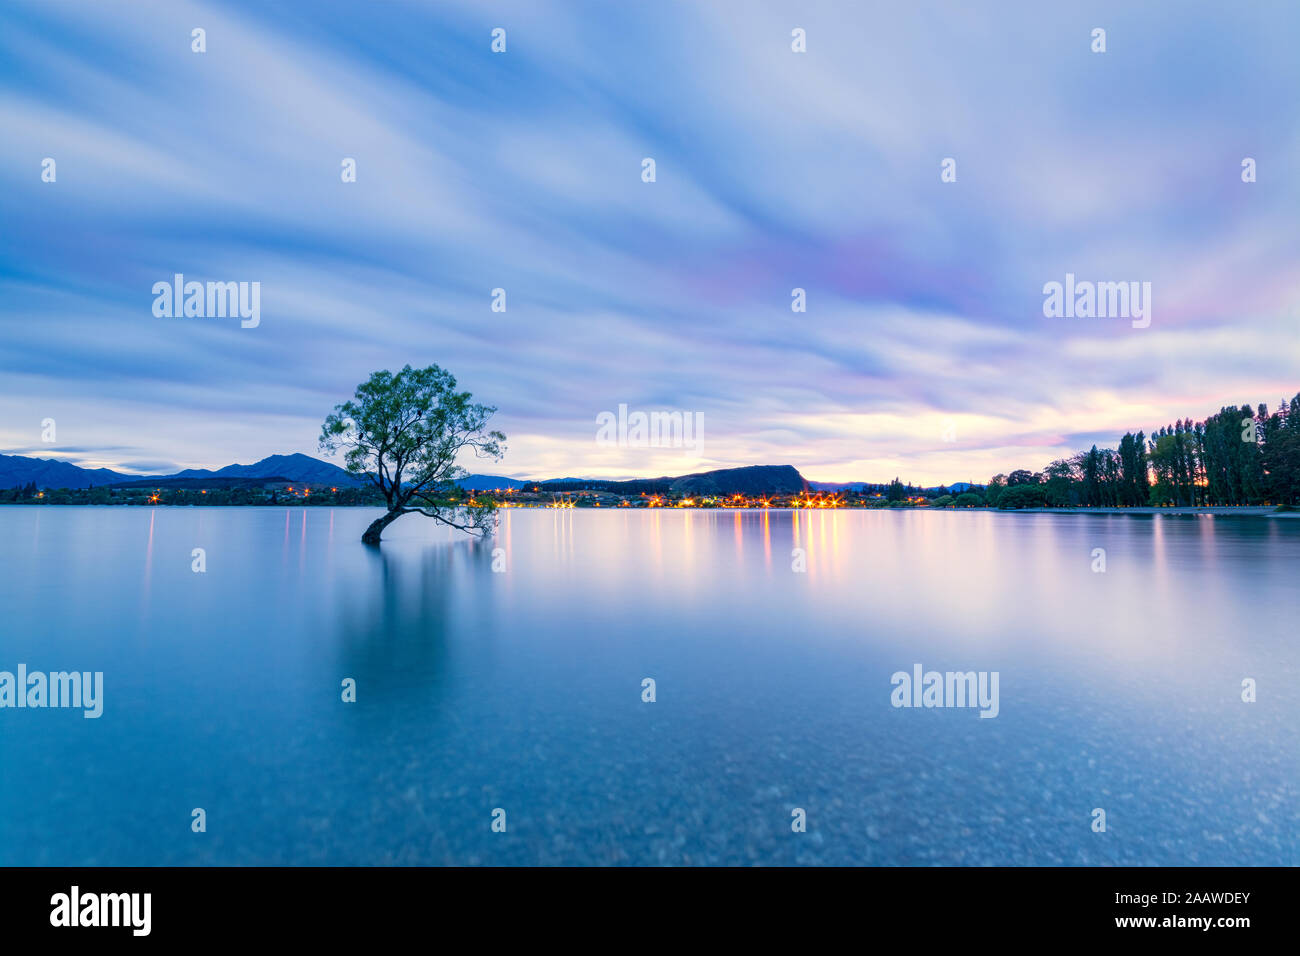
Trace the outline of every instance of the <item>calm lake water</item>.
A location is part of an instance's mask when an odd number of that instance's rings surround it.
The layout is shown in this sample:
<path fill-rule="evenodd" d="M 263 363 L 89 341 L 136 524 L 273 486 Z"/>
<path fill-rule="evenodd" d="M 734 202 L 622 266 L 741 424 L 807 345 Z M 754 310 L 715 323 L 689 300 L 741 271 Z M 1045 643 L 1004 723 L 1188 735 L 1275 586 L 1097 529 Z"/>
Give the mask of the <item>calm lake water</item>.
<path fill-rule="evenodd" d="M 478 544 L 414 515 L 391 526 L 379 551 L 358 542 L 374 510 L 0 507 L 0 671 L 103 671 L 104 711 L 98 720 L 72 710 L 0 709 L 0 865 L 311 864 L 1300 864 L 1299 521 L 1261 518 L 907 512 L 506 511 L 496 539 Z M 894 708 L 890 675 L 923 669 L 999 672 L 999 715 L 987 720 L 972 708 Z M 206 549 L 206 573 L 192 572 L 192 548 Z M 206 810 L 206 833 L 191 832 L 192 809 Z M 1256 680 L 1258 701 L 1242 702 L 1242 679 Z M 1092 832 L 1093 808 L 1106 810 L 1106 833 Z M 807 832 L 791 832 L 794 809 L 806 811 Z M 356 680 L 356 703 L 341 701 L 344 679 Z M 642 702 L 642 679 L 655 680 L 656 701 Z M 1105 548 L 1106 573 L 1094 573 L 1093 549 Z M 495 808 L 505 810 L 506 833 L 491 831 Z M 792 571 L 793 548 L 804 551 L 807 572 Z"/>

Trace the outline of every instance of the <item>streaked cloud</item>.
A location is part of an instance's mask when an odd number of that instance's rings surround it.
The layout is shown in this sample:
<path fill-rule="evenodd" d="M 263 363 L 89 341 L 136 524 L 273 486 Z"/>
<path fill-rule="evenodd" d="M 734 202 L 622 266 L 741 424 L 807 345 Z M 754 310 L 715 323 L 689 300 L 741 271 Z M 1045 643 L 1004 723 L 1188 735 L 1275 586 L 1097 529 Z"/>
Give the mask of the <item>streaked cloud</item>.
<path fill-rule="evenodd" d="M 1280 1 L 1237 9 L 1209 3 L 1093 4 L 1088 12 L 1038 3 L 870 8 L 840 3 L 578 4 L 315 4 L 310 19 L 260 3 L 96 2 L 10 3 L 0 15 L 0 205 L 4 336 L 0 340 L 0 447 L 35 448 L 43 417 L 59 421 L 59 455 L 96 465 L 170 462 L 196 468 L 314 449 L 320 419 L 374 369 L 438 362 L 499 411 L 497 424 L 510 436 L 506 475 L 652 475 L 752 463 L 790 463 L 821 480 L 975 480 L 1077 451 L 1080 439 L 1205 415 L 1226 403 L 1275 401 L 1300 387 L 1300 244 L 1294 94 L 1300 75 L 1293 48 L 1300 8 Z M 1044 319 L 1041 286 L 1069 272 L 1092 280 L 1153 282 L 1156 317 L 1145 331 L 1118 320 Z M 151 284 L 178 271 L 198 280 L 260 280 L 263 324 L 153 318 Z M 703 449 L 608 449 L 594 444 L 596 414 L 620 405 L 702 413 Z M 489 53 L 491 27 L 508 29 L 508 53 Z M 1105 25 L 1109 52 L 1090 54 L 1088 33 Z M 342 157 L 358 159 L 358 183 L 339 183 Z M 939 183 L 939 160 L 957 158 L 958 182 Z M 1259 182 L 1240 183 L 1241 157 L 1258 160 Z M 208 53 L 189 52 L 191 27 L 207 29 Z M 792 27 L 807 29 L 808 54 L 789 52 Z M 38 181 L 43 156 L 58 160 L 57 184 Z M 640 182 L 641 157 L 656 158 L 658 182 Z M 807 290 L 808 312 L 790 312 L 791 288 Z M 508 312 L 488 311 L 495 287 L 507 289 Z"/>

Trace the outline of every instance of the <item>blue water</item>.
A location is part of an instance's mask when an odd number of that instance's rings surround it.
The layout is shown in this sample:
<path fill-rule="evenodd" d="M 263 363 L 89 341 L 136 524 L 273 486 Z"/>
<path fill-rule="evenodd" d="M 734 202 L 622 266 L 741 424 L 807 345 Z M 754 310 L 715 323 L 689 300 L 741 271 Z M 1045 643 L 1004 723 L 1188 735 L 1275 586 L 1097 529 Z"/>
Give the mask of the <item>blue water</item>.
<path fill-rule="evenodd" d="M 0 709 L 0 865 L 308 864 L 1300 864 L 1300 677 L 1297 630 L 1300 521 L 1278 518 L 887 512 L 506 511 L 497 538 L 478 544 L 414 515 L 391 526 L 379 551 L 358 543 L 373 510 L 171 509 L 0 507 L 0 669 L 103 671 L 105 712 L 97 721 L 70 709 Z M 972 708 L 893 708 L 891 674 L 923 668 L 1000 673 L 999 716 L 985 720 Z M 192 548 L 206 549 L 206 573 L 192 572 Z M 191 832 L 192 809 L 205 809 L 207 832 Z M 1257 702 L 1241 701 L 1243 678 L 1257 681 Z M 1106 810 L 1107 832 L 1092 832 L 1093 808 Z M 341 701 L 343 679 L 356 680 L 357 702 Z M 657 700 L 642 702 L 642 678 L 655 679 Z M 1093 548 L 1106 549 L 1106 573 L 1093 572 Z M 791 831 L 794 809 L 806 811 L 807 832 Z M 793 548 L 804 549 L 807 572 L 792 571 Z M 505 810 L 506 832 L 492 832 L 494 809 Z"/>

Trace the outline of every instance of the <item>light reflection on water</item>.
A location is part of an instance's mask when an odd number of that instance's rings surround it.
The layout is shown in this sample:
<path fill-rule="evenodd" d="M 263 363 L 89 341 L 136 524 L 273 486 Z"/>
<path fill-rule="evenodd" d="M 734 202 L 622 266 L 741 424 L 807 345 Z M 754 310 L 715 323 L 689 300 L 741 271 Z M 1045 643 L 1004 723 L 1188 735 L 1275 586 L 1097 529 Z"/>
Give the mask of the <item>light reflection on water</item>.
<path fill-rule="evenodd" d="M 1296 864 L 1300 824 L 1296 618 L 1300 520 L 1254 518 L 853 511 L 505 510 L 497 538 L 478 543 L 412 515 L 392 526 L 378 551 L 358 543 L 368 510 L 2 507 L 0 670 L 103 670 L 106 704 L 99 721 L 61 710 L 0 710 L 0 864 L 377 863 Z M 1000 672 L 1000 716 L 982 721 L 973 710 L 892 709 L 890 675 L 920 662 L 926 669 Z M 189 832 L 192 808 L 207 810 L 208 833 Z M 808 833 L 789 831 L 794 807 L 808 811 Z M 1242 678 L 1258 681 L 1259 701 L 1240 702 Z M 508 833 L 490 832 L 493 808 L 507 809 Z M 1092 834 L 1090 812 L 1107 809 L 1108 833 Z M 340 682 L 357 680 L 358 703 L 341 703 Z M 657 680 L 657 702 L 641 703 L 642 678 Z M 190 571 L 194 547 L 206 549 L 207 573 Z M 1091 572 L 1093 548 L 1106 549 L 1107 573 Z M 807 572 L 792 572 L 795 548 L 804 550 Z M 505 572 L 493 572 L 493 548 L 504 550 Z"/>

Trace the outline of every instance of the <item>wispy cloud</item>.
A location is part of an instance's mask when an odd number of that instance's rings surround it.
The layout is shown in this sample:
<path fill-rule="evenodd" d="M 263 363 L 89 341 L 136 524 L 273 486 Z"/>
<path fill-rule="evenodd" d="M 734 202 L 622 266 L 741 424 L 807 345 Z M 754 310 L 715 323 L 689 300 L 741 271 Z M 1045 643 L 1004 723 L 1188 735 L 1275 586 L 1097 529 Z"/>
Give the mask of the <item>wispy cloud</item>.
<path fill-rule="evenodd" d="M 1 302 L 0 445 L 34 449 L 48 416 L 68 443 L 46 451 L 107 465 L 147 462 L 211 467 L 273 453 L 313 452 L 320 419 L 375 368 L 439 362 L 490 404 L 511 440 L 504 473 L 654 474 L 747 463 L 793 463 L 817 479 L 976 479 L 1073 451 L 1080 438 L 1154 426 L 1236 401 L 1274 401 L 1299 387 L 1297 182 L 1295 4 L 1101 4 L 1082 9 L 1036 3 L 862 7 L 842 3 L 574 4 L 315 4 L 310 19 L 260 2 L 8 3 L 0 16 Z M 1064 276 L 1153 282 L 1154 323 L 1143 331 L 1116 320 L 1045 320 L 1041 287 Z M 150 285 L 178 271 L 196 279 L 261 281 L 262 325 L 154 318 Z M 620 404 L 703 413 L 706 439 L 700 451 L 597 447 L 594 417 Z M 1108 53 L 1089 52 L 1092 27 L 1108 29 Z M 508 53 L 490 53 L 489 31 L 507 28 Z M 1240 182 L 1242 157 L 1258 160 L 1259 182 Z M 340 183 L 342 157 L 358 160 L 358 182 Z M 939 161 L 957 159 L 957 183 L 940 183 Z M 208 53 L 190 52 L 191 28 L 207 30 Z M 58 183 L 40 182 L 40 161 L 57 159 Z M 807 30 L 808 53 L 789 51 L 793 27 Z M 507 289 L 508 311 L 490 312 L 490 291 Z M 792 288 L 806 289 L 808 312 L 790 312 Z M 639 178 L 645 156 L 657 159 L 656 183 Z"/>

